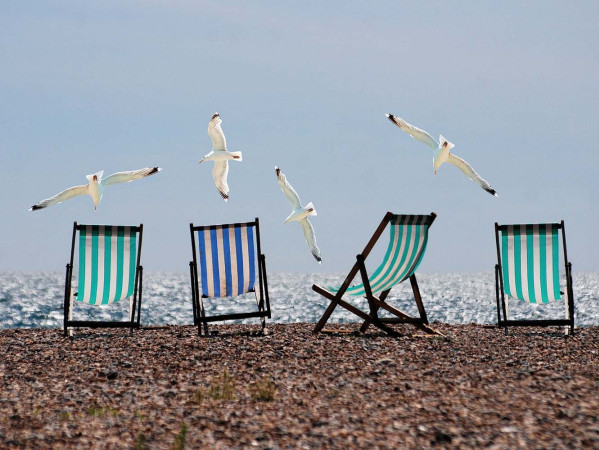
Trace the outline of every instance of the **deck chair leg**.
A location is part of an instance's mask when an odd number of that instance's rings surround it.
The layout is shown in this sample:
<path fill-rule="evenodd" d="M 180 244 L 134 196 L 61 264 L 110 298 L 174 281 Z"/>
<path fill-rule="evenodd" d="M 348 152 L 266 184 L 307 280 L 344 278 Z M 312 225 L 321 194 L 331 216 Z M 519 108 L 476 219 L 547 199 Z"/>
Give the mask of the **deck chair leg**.
<path fill-rule="evenodd" d="M 339 303 L 336 295 L 333 299 L 326 297 L 331 301 L 325 312 L 317 323 L 313 331 L 314 334 L 321 332 L 324 326 Z M 320 293 L 320 291 L 316 288 L 322 289 L 318 286 L 313 284 L 313 290 Z"/>
<path fill-rule="evenodd" d="M 360 328 L 360 333 L 365 333 L 367 330 L 371 322 L 365 321 L 364 322 Z M 379 297 L 380 301 L 385 301 L 390 291 L 390 288 L 389 290 L 383 291 Z M 371 317 L 375 318 L 378 317 L 377 312 L 381 308 L 375 305 L 375 309 L 374 313 L 371 309 Z"/>
<path fill-rule="evenodd" d="M 566 289 L 566 293 L 564 301 L 564 307 L 566 314 L 566 319 L 570 321 L 570 300 L 568 297 L 568 292 Z M 570 331 L 570 326 L 569 324 L 564 327 L 564 331 L 567 337 L 571 334 Z"/>
<path fill-rule="evenodd" d="M 197 318 L 196 299 L 196 295 L 194 283 L 194 265 L 193 261 L 189 263 L 190 273 L 190 279 L 192 298 L 192 309 L 193 315 L 194 325 L 197 325 Z"/>
<path fill-rule="evenodd" d="M 65 316 L 65 320 L 64 335 L 66 337 L 71 337 L 73 334 L 73 328 L 66 325 L 72 320 L 73 312 L 73 298 L 75 294 L 72 287 L 69 290 L 68 299 L 66 303 L 67 309 Z"/>
<path fill-rule="evenodd" d="M 137 328 L 139 328 L 141 324 L 141 309 L 142 305 L 143 283 L 143 266 L 140 266 L 140 279 L 138 296 L 137 313 Z"/>
<path fill-rule="evenodd" d="M 370 311 L 369 315 L 372 320 L 370 321 L 365 321 L 360 328 L 361 331 L 365 332 L 371 322 L 382 329 L 382 323 L 378 316 L 378 311 L 380 308 L 376 302 L 374 295 L 373 295 L 365 264 L 365 259 L 362 254 L 358 254 L 356 257 L 359 270 L 364 288 Z M 383 301 L 388 294 L 389 290 L 385 291 Z M 385 328 L 392 330 L 389 326 Z"/>
<path fill-rule="evenodd" d="M 509 298 L 504 298 L 503 303 L 505 324 L 505 335 L 507 336 L 509 334 L 507 322 L 509 319 Z"/>
<path fill-rule="evenodd" d="M 495 264 L 495 284 L 496 296 L 497 318 L 497 323 L 498 327 L 501 326 L 501 307 L 500 300 L 499 279 L 499 265 Z"/>
<path fill-rule="evenodd" d="M 74 293 L 72 288 L 70 289 L 69 304 L 69 310 L 68 317 L 69 323 L 72 319 L 73 315 L 73 300 L 75 293 Z M 73 335 L 73 331 L 71 327 L 69 327 L 67 332 L 69 337 Z"/>
<path fill-rule="evenodd" d="M 202 296 L 198 296 L 199 317 L 198 324 L 198 335 L 201 335 L 202 326 L 204 329 L 204 335 L 207 336 L 209 335 L 209 330 L 207 321 L 201 319 L 206 317 L 203 302 Z"/>
<path fill-rule="evenodd" d="M 130 306 L 129 313 L 130 326 L 129 329 L 129 335 L 132 336 L 133 334 L 133 325 L 135 318 L 135 310 L 137 302 L 135 296 L 131 296 L 129 299 L 129 308 Z"/>
<path fill-rule="evenodd" d="M 262 297 L 263 293 L 261 288 L 260 291 L 260 295 L 257 290 L 254 291 L 258 308 L 258 311 L 261 313 L 265 312 L 264 304 L 265 304 L 264 298 Z M 260 317 L 261 323 L 261 334 L 266 335 L 264 334 L 268 334 L 266 328 L 266 319 L 264 315 Z"/>
<path fill-rule="evenodd" d="M 410 280 L 417 306 L 419 310 L 420 318 L 420 323 L 412 323 L 417 327 L 428 333 L 438 333 L 425 325 L 428 325 L 428 320 L 425 309 L 424 307 L 415 275 L 410 276 Z M 396 315 L 400 315 L 409 318 L 405 314 L 395 308 L 389 307 L 390 312 Z M 382 291 L 379 301 L 383 303 L 391 290 Z M 375 309 L 371 311 L 371 317 L 377 316 L 377 312 L 382 307 L 375 304 Z M 365 332 L 370 324 L 365 321 L 360 329 L 361 332 Z"/>
<path fill-rule="evenodd" d="M 574 335 L 574 306 L 572 274 L 572 266 L 571 262 L 567 262 L 566 286 L 567 296 L 567 308 L 568 314 L 567 318 L 569 319 L 570 323 L 569 325 L 570 329 L 570 335 Z"/>
<path fill-rule="evenodd" d="M 415 274 L 413 274 L 409 277 L 416 303 L 419 311 L 420 317 L 424 325 L 428 324 L 428 320 L 427 316 L 422 300 Z"/>
<path fill-rule="evenodd" d="M 70 264 L 67 264 L 66 269 L 65 294 L 64 305 L 63 309 L 64 315 L 64 337 L 68 337 L 68 322 L 70 317 L 71 307 L 71 300 L 72 296 L 71 287 Z"/>
<path fill-rule="evenodd" d="M 360 317 L 367 322 L 372 322 L 372 318 L 367 314 L 341 299 L 339 295 L 340 290 L 334 295 L 321 287 L 317 285 L 313 285 L 313 290 L 330 301 L 329 306 L 313 331 L 313 334 L 320 332 L 326 323 L 332 312 L 337 306 L 341 306 L 344 308 Z"/>

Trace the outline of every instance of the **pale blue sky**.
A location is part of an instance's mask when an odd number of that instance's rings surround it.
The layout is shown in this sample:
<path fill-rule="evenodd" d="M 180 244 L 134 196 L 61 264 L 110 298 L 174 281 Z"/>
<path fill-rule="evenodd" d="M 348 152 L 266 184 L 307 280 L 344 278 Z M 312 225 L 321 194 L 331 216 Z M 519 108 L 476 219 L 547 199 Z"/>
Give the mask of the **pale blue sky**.
<path fill-rule="evenodd" d="M 576 271 L 599 271 L 599 245 L 596 238 L 599 154 L 596 139 L 599 116 L 599 2 L 591 1 L 472 2 L 468 1 L 402 2 L 130 1 L 5 1 L 0 4 L 0 207 L 0 270 L 63 271 L 69 255 L 72 223 L 145 224 L 143 262 L 146 271 L 187 271 L 191 253 L 188 223 L 205 224 L 261 219 L 262 241 L 269 271 L 346 272 L 386 211 L 437 214 L 421 270 L 427 272 L 462 272 L 491 271 L 496 259 L 492 223 L 566 221 L 569 255 Z M 389 111 L 437 136 L 441 133 L 456 145 L 454 153 L 468 161 L 499 192 L 495 199 L 447 164 L 433 177 L 432 152 L 394 126 L 383 115 Z M 72 185 L 86 183 L 85 175 L 104 169 L 105 174 L 156 165 L 165 170 L 154 177 L 108 189 L 96 213 L 90 197 L 82 197 L 36 212 L 26 210 L 34 203 Z M 205 128 L 213 112 L 219 111 L 230 150 L 243 150 L 243 163 L 231 162 L 229 178 L 231 200 L 225 205 L 214 186 L 210 166 L 197 163 L 212 147 Z M 298 224 L 281 224 L 291 210 L 273 175 L 275 164 L 280 166 L 305 203 L 312 200 L 319 215 L 312 220 L 323 258 L 322 267 L 313 260 Z"/>

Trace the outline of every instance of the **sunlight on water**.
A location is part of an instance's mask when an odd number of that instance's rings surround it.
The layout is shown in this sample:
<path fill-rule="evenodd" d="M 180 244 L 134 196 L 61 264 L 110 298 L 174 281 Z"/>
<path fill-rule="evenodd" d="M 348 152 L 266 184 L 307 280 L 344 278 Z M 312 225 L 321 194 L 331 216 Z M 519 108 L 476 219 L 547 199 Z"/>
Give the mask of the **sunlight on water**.
<path fill-rule="evenodd" d="M 423 300 L 430 322 L 440 321 L 452 324 L 469 323 L 496 323 L 495 281 L 492 273 L 474 274 L 418 274 L 418 280 Z M 64 273 L 0 273 L 0 328 L 14 328 L 33 327 L 50 328 L 63 327 Z M 280 323 L 315 322 L 321 317 L 329 302 L 313 291 L 310 286 L 315 283 L 324 286 L 341 285 L 343 275 L 283 273 L 268 274 L 272 321 Z M 181 273 L 144 273 L 142 315 L 142 325 L 192 324 L 191 288 L 188 275 Z M 574 276 L 575 322 L 577 326 L 599 325 L 599 273 L 581 273 Z M 129 302 L 104 307 L 76 304 L 74 319 L 107 320 L 124 320 Z M 512 301 L 510 305 L 510 317 L 517 318 L 564 317 L 564 302 L 538 306 Z M 239 299 L 205 300 L 208 315 L 215 313 L 251 311 L 255 303 L 253 293 Z M 410 283 L 406 282 L 394 288 L 388 298 L 392 305 L 413 315 L 417 314 Z M 330 321 L 340 323 L 357 322 L 357 318 L 339 306 Z M 367 304 L 364 298 L 350 298 L 351 303 L 367 312 Z M 255 323 L 256 319 L 249 319 L 246 323 Z"/>

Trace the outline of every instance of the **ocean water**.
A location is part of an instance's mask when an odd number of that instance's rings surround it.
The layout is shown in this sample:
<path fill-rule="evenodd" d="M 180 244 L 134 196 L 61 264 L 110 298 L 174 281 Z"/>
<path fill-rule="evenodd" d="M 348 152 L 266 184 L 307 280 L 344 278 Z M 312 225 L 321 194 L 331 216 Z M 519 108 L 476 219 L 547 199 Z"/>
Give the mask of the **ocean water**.
<path fill-rule="evenodd" d="M 493 273 L 445 274 L 417 274 L 418 281 L 426 311 L 430 322 L 496 324 L 495 282 Z M 0 328 L 60 328 L 63 320 L 64 273 L 35 273 L 8 272 L 0 274 Z M 268 273 L 268 281 L 273 323 L 316 322 L 330 303 L 311 289 L 313 283 L 323 286 L 339 286 L 345 275 L 337 274 Z M 142 325 L 192 324 L 191 288 L 188 273 L 146 273 L 143 280 Z M 599 325 L 599 273 L 574 273 L 575 326 Z M 74 319 L 107 320 L 122 320 L 127 314 L 128 302 L 121 302 L 114 305 L 94 306 L 76 303 Z M 564 301 L 545 305 L 531 305 L 513 300 L 510 304 L 510 317 L 564 317 Z M 234 300 L 226 299 L 204 301 L 208 311 L 239 312 L 251 310 L 255 303 L 253 293 Z M 413 315 L 417 314 L 409 281 L 393 288 L 388 298 L 391 304 Z M 356 322 L 357 318 L 339 306 L 331 318 L 331 322 L 340 323 Z M 350 297 L 351 303 L 367 312 L 366 299 Z M 256 323 L 256 318 L 239 322 Z"/>

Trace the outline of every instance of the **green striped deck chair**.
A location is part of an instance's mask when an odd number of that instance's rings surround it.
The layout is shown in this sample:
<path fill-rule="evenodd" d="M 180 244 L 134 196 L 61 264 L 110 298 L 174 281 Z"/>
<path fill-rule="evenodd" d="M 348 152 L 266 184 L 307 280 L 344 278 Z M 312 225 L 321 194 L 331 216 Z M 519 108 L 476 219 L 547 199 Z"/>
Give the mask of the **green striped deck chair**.
<path fill-rule="evenodd" d="M 143 226 L 83 225 L 74 222 L 70 262 L 67 266 L 65 290 L 64 315 L 64 333 L 67 337 L 70 327 L 127 327 L 132 329 L 140 326 L 140 319 L 143 269 L 140 263 Z M 73 310 L 76 302 L 102 306 L 110 305 L 129 298 L 128 321 L 105 321 L 73 320 Z M 76 290 L 72 285 L 75 254 L 78 258 L 78 285 Z"/>
<path fill-rule="evenodd" d="M 198 326 L 198 332 L 201 336 L 202 324 L 206 335 L 208 335 L 208 323 L 227 320 L 236 320 L 256 317 L 261 319 L 262 328 L 260 333 L 265 334 L 266 318 L 271 316 L 266 274 L 265 257 L 261 252 L 260 243 L 259 218 L 252 222 L 204 226 L 190 226 L 193 259 L 190 263 L 190 270 L 194 324 Z M 247 293 L 254 293 L 256 301 L 256 310 L 245 312 L 233 312 L 208 315 L 203 300 L 210 299 L 238 298 Z M 226 302 L 220 301 L 217 310 L 223 308 Z M 256 274 L 258 279 L 256 284 Z"/>
<path fill-rule="evenodd" d="M 416 279 L 415 272 L 421 262 L 427 247 L 429 229 L 436 217 L 435 212 L 428 215 L 400 215 L 387 212 L 380 224 L 362 252 L 356 256 L 356 262 L 341 286 L 325 288 L 313 284 L 313 290 L 327 298 L 331 302 L 314 329 L 314 333 L 321 332 L 336 306 L 341 306 L 364 320 L 359 331 L 364 332 L 371 324 L 391 335 L 399 334 L 387 324 L 396 323 L 405 323 L 412 324 L 428 333 L 437 333 L 428 326 L 428 321 Z M 420 317 L 412 317 L 387 303 L 386 298 L 393 287 L 409 278 Z M 389 243 L 382 262 L 370 275 L 366 272 L 365 260 L 387 227 L 389 227 Z M 367 299 L 370 311 L 366 313 L 341 298 L 346 294 L 352 296 L 362 296 Z M 394 317 L 382 318 L 377 315 L 380 308 L 388 311 Z M 354 286 L 349 286 L 359 272 L 362 282 Z"/>
<path fill-rule="evenodd" d="M 571 334 L 574 330 L 574 308 L 572 284 L 572 267 L 567 257 L 564 221 L 559 223 L 537 224 L 495 225 L 495 230 L 498 262 L 495 267 L 498 326 L 505 328 L 507 334 L 508 326 L 568 326 Z M 565 305 L 565 319 L 525 319 L 513 320 L 509 319 L 509 299 L 540 305 L 556 301 L 563 301 Z M 562 292 L 560 286 L 560 244 L 559 233 L 561 229 L 562 245 L 566 278 L 566 292 Z"/>

